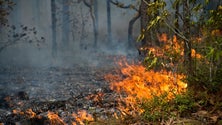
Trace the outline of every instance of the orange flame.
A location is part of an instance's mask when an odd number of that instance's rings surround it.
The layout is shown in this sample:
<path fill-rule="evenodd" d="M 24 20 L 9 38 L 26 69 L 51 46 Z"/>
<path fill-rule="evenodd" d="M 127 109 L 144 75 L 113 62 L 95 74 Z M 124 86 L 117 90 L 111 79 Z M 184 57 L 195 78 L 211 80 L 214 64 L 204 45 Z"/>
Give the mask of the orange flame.
<path fill-rule="evenodd" d="M 202 55 L 201 55 L 197 53 L 196 53 L 195 49 L 192 49 L 191 51 L 191 55 L 193 58 L 197 58 L 198 59 L 202 58 Z"/>
<path fill-rule="evenodd" d="M 160 42 L 165 42 L 165 44 L 168 40 L 167 34 L 165 33 L 161 33 L 163 34 L 158 34 L 157 37 Z"/>
<path fill-rule="evenodd" d="M 84 122 L 85 121 L 89 122 L 94 120 L 91 114 L 89 114 L 84 110 L 80 110 L 82 111 L 78 111 L 77 115 L 76 113 L 74 113 L 71 115 L 75 118 L 76 122 L 73 122 L 72 125 L 78 125 L 76 124 L 85 125 Z"/>
<path fill-rule="evenodd" d="M 48 112 L 48 114 L 47 115 L 50 121 L 50 125 L 65 125 L 65 124 L 61 118 L 56 114 L 52 112 Z"/>
<path fill-rule="evenodd" d="M 109 79 L 112 78 L 116 78 L 117 76 L 110 77 L 113 76 L 110 74 L 106 76 L 105 75 L 106 80 L 111 81 L 110 88 L 118 93 L 127 94 L 125 95 L 127 96 L 120 100 L 124 100 L 127 106 L 124 107 L 122 106 L 119 107 L 123 115 L 124 114 L 130 113 L 130 110 L 136 110 L 141 113 L 144 112 L 140 109 L 136 105 L 144 99 L 149 99 L 153 97 L 154 95 L 159 96 L 163 94 L 167 93 L 167 98 L 171 100 L 174 96 L 176 94 L 184 92 L 186 90 L 187 84 L 182 81 L 182 79 L 186 76 L 164 71 L 156 72 L 152 70 L 148 71 L 146 69 L 144 66 L 136 64 L 131 64 L 125 63 L 125 67 L 122 62 L 121 64 L 120 62 L 121 68 L 121 74 L 119 74 L 119 78 L 115 79 Z"/>
<path fill-rule="evenodd" d="M 32 118 L 36 117 L 36 113 L 31 110 L 33 109 L 28 109 L 26 112 L 27 115 L 31 118 Z"/>
<path fill-rule="evenodd" d="M 15 114 L 24 115 L 25 113 L 18 109 L 14 109 L 13 111 L 12 109 L 12 113 Z"/>

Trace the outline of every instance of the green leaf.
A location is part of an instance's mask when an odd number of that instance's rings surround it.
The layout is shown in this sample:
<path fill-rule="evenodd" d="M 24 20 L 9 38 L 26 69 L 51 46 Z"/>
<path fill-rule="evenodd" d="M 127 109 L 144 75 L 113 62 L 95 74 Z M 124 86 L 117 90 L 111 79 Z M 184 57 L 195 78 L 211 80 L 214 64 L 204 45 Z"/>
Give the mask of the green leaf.
<path fill-rule="evenodd" d="M 203 5 L 201 4 L 199 4 L 193 8 L 192 11 L 193 11 L 197 12 L 203 8 Z"/>
<path fill-rule="evenodd" d="M 213 55 L 215 50 L 215 48 L 211 47 L 210 47 L 209 46 L 209 51 L 206 56 L 209 60 Z"/>
<path fill-rule="evenodd" d="M 143 40 L 145 36 L 144 33 L 141 33 L 137 38 L 137 42 L 142 41 Z"/>
<path fill-rule="evenodd" d="M 154 67 L 152 66 L 156 65 L 157 61 L 157 58 L 155 57 L 152 61 L 150 65 L 149 64 L 148 68 Z"/>

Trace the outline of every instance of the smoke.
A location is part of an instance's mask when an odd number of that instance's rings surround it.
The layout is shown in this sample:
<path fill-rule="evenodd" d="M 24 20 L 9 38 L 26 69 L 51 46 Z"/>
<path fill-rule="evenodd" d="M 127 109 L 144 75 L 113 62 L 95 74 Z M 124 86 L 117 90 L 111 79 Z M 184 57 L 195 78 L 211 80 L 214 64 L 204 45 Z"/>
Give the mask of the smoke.
<path fill-rule="evenodd" d="M 25 41 L 21 41 L 16 44 L 6 48 L 5 50 L 0 53 L 0 64 L 3 68 L 5 66 L 40 67 L 44 67 L 59 66 L 68 67 L 76 64 L 87 65 L 91 65 L 98 66 L 104 61 L 103 57 L 110 55 L 136 55 L 137 53 L 136 48 L 129 48 L 127 38 L 128 33 L 127 30 L 129 21 L 134 15 L 134 10 L 127 9 L 121 9 L 111 4 L 112 39 L 112 43 L 108 43 L 107 38 L 107 24 L 106 1 L 98 1 L 98 40 L 97 47 L 94 46 L 94 40 L 92 20 L 90 16 L 89 8 L 88 8 L 82 3 L 68 3 L 70 12 L 62 12 L 62 5 L 58 0 L 56 4 L 57 6 L 56 10 L 57 10 L 56 22 L 57 26 L 56 34 L 57 46 L 57 56 L 55 57 L 52 56 L 52 30 L 51 9 L 51 5 L 50 1 L 46 1 L 26 0 L 22 0 L 17 3 L 9 17 L 9 23 L 16 26 L 23 25 L 30 27 L 36 27 L 37 32 L 35 37 L 44 38 L 45 43 L 40 44 L 40 47 L 36 47 L 36 45 Z M 62 41 L 62 32 L 67 32 L 69 37 L 68 45 L 64 45 L 64 41 Z M 134 37 L 138 35 L 139 31 L 139 21 L 134 25 L 135 31 Z M 62 17 L 63 14 L 69 14 L 70 20 L 63 22 Z M 65 24 L 69 26 L 68 31 L 64 31 L 61 26 Z M 3 36 L 2 32 L 8 31 L 6 30 L 0 32 L 1 38 L 4 37 L 4 41 L 7 41 L 8 37 Z M 134 1 L 122 0 L 123 3 L 129 4 Z M 27 41 L 34 39 L 34 36 L 30 35 Z"/>

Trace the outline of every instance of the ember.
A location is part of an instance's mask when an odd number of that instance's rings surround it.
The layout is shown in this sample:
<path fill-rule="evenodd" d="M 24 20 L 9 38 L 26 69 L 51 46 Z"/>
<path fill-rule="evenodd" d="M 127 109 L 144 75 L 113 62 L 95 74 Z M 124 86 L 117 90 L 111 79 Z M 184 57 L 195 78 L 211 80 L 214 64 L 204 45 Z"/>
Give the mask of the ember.
<path fill-rule="evenodd" d="M 50 121 L 50 125 L 65 125 L 65 124 L 61 118 L 56 114 L 52 112 L 48 112 L 48 114 L 47 115 Z"/>
<path fill-rule="evenodd" d="M 28 109 L 26 112 L 27 115 L 31 118 L 32 118 L 36 117 L 36 113 L 31 110 L 33 109 Z"/>
<path fill-rule="evenodd" d="M 88 114 L 85 110 L 81 110 L 80 112 L 79 110 L 77 114 L 74 113 L 71 115 L 75 118 L 76 122 L 71 123 L 74 125 L 78 125 L 78 124 L 82 125 L 86 125 L 83 123 L 86 122 L 94 121 L 93 117 L 91 116 L 93 115 Z"/>

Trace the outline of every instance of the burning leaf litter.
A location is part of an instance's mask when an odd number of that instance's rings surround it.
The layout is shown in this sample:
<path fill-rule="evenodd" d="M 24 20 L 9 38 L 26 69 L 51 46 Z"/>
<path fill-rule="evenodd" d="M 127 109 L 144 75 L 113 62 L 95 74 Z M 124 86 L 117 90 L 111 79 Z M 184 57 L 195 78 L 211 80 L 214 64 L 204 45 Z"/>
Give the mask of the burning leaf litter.
<path fill-rule="evenodd" d="M 112 71 L 110 70 L 100 74 L 105 75 L 105 80 L 100 78 L 104 84 L 108 82 L 111 88 L 108 88 L 105 84 L 103 88 L 98 88 L 95 92 L 91 92 L 88 94 L 83 94 L 78 96 L 74 96 L 64 101 L 54 101 L 50 103 L 49 102 L 35 103 L 29 99 L 23 100 L 19 100 L 16 98 L 11 97 L 6 103 L 12 104 L 16 104 L 18 105 L 12 105 L 13 111 L 12 113 L 0 118 L 0 123 L 7 123 L 7 118 L 12 118 L 18 115 L 18 120 L 21 116 L 25 116 L 21 119 L 33 119 L 41 121 L 41 119 L 43 124 L 46 120 L 50 125 L 59 124 L 69 124 L 78 125 L 89 124 L 98 121 L 103 121 L 109 118 L 122 119 L 127 115 L 131 115 L 131 116 L 142 113 L 144 111 L 137 106 L 138 102 L 145 98 L 145 99 L 150 98 L 154 95 L 160 95 L 166 92 L 169 92 L 168 97 L 173 99 L 173 94 L 177 94 L 186 90 L 186 83 L 181 81 L 185 76 L 170 72 L 163 71 L 155 72 L 151 70 L 147 72 L 146 68 L 139 64 L 128 64 L 125 58 L 124 60 L 118 63 L 120 70 Z M 103 77 L 100 75 L 96 74 L 96 77 Z M 15 102 L 19 102 L 23 105 L 19 105 Z M 12 121 L 17 122 L 14 118 Z M 15 103 L 12 103 L 14 99 Z M 19 122 L 22 124 L 22 121 Z"/>
<path fill-rule="evenodd" d="M 163 71 L 156 72 L 152 70 L 147 71 L 147 69 L 143 66 L 139 64 L 129 64 L 125 61 L 123 61 L 118 63 L 121 67 L 120 72 L 121 70 L 121 74 L 117 75 L 110 74 L 106 75 L 106 81 L 107 79 L 110 83 L 110 89 L 122 95 L 120 99 L 118 99 L 122 101 L 127 105 L 125 106 L 119 104 L 119 108 L 124 115 L 129 114 L 131 115 L 140 113 L 144 112 L 138 106 L 142 100 L 146 99 L 150 99 L 154 96 L 159 96 L 164 94 L 168 94 L 167 95 L 168 100 L 173 98 L 175 94 L 178 94 L 186 91 L 187 84 L 182 81 L 185 77 L 184 75 L 179 74 L 171 72 Z"/>

